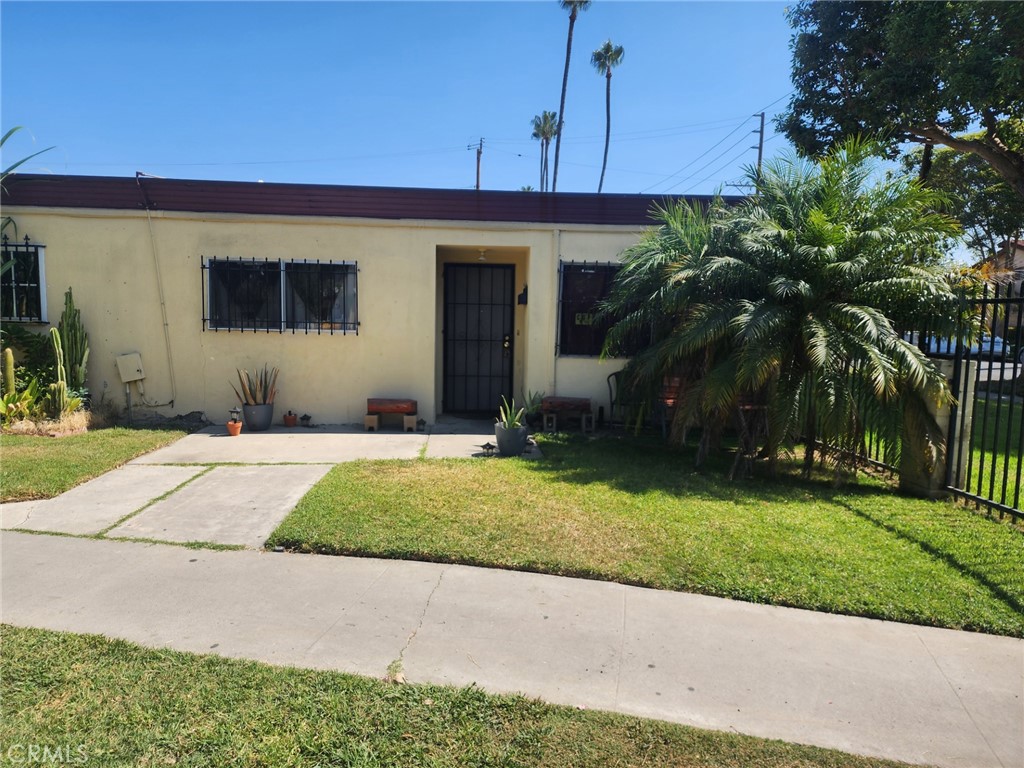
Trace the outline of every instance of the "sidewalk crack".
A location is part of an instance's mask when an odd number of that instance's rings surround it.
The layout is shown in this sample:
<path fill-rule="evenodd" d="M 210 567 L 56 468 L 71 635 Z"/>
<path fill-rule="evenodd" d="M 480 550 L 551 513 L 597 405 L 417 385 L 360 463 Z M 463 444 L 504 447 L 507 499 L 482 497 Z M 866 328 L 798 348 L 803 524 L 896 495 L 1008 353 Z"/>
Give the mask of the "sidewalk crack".
<path fill-rule="evenodd" d="M 965 704 L 955 686 L 948 677 L 929 647 L 919 632 L 914 633 L 951 691 L 964 712 L 987 747 L 992 755 L 1000 766 L 1004 766 L 1004 763 L 981 728 L 970 710 Z"/>
<path fill-rule="evenodd" d="M 615 706 L 619 705 L 619 692 L 624 663 L 624 651 L 626 636 L 626 622 L 627 602 L 628 588 L 624 586 L 621 587 L 622 597 L 622 610 L 621 614 L 622 618 L 620 632 L 620 642 L 618 656 L 618 669 L 616 679 L 616 684 L 614 698 Z"/>
<path fill-rule="evenodd" d="M 404 675 L 403 670 L 404 656 L 423 625 L 434 595 L 440 586 L 444 575 L 448 569 L 444 567 L 439 574 L 436 582 L 426 600 L 416 626 L 411 632 L 397 658 L 388 665 L 386 678 L 395 682 L 404 682 Z"/>

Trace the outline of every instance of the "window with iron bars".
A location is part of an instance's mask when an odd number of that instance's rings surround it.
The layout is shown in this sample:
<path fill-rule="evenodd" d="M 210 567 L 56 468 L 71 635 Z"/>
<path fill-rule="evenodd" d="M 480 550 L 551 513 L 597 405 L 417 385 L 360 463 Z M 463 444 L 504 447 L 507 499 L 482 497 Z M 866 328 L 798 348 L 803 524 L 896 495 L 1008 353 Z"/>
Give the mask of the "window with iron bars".
<path fill-rule="evenodd" d="M 612 283 L 620 268 L 618 264 L 560 262 L 560 288 L 559 295 L 560 311 L 558 345 L 558 354 L 562 356 L 599 356 L 611 324 L 610 319 L 598 320 L 599 303 L 608 296 Z"/>
<path fill-rule="evenodd" d="M 235 259 L 216 257 L 203 260 L 205 305 L 204 330 L 241 330 L 341 334 L 358 333 L 357 266 L 356 262 L 338 262 Z"/>
<path fill-rule="evenodd" d="M 5 234 L 2 238 L 2 275 L 0 279 L 0 317 L 3 321 L 43 323 L 47 322 L 45 286 L 45 246 L 31 242 L 27 234 L 21 242 L 10 240 Z"/>

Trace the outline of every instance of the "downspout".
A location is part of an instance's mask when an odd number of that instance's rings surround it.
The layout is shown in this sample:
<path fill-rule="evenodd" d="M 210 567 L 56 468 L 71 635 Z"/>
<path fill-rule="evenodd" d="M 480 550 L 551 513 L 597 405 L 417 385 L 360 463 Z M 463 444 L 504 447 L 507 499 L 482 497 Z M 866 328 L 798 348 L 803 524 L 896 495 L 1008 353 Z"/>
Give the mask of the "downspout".
<path fill-rule="evenodd" d="M 140 382 L 138 386 L 143 397 L 142 403 L 149 407 L 161 407 L 168 406 L 173 408 L 176 397 L 176 387 L 175 370 L 173 362 L 165 295 L 162 278 L 162 274 L 158 257 L 152 218 L 152 205 L 142 184 L 142 178 L 150 175 L 137 170 L 136 175 L 136 181 L 140 191 L 147 217 L 149 235 L 154 265 L 165 345 L 171 389 L 171 396 L 168 403 L 150 403 L 145 400 Z"/>
<path fill-rule="evenodd" d="M 559 333 L 561 318 L 561 254 L 560 250 L 561 230 L 556 228 L 553 232 L 555 260 L 556 306 L 555 318 L 553 326 L 553 337 L 554 343 L 552 348 L 554 357 L 553 363 L 551 395 L 557 395 L 558 350 Z"/>

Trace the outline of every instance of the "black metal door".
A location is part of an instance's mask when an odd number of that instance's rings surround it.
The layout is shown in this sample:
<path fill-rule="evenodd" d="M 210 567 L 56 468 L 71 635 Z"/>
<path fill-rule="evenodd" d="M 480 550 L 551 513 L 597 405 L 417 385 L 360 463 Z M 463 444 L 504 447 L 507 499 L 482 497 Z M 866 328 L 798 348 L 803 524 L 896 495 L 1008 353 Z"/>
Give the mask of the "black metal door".
<path fill-rule="evenodd" d="M 444 358 L 443 409 L 450 413 L 479 413 L 496 414 L 502 396 L 511 399 L 512 382 L 514 301 L 514 266 L 463 264 L 446 264 L 444 274 Z"/>

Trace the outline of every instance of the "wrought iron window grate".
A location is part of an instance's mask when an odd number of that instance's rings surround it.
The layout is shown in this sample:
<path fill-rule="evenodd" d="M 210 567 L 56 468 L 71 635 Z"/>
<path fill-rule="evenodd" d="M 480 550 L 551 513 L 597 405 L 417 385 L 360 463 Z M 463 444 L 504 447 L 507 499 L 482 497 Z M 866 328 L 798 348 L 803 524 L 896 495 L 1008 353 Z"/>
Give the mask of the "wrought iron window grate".
<path fill-rule="evenodd" d="M 325 335 L 358 334 L 359 324 L 358 318 L 357 263 L 313 260 L 283 260 L 219 257 L 203 257 L 201 261 L 204 316 L 203 330 L 220 331 L 286 332 Z"/>
<path fill-rule="evenodd" d="M 560 356 L 599 356 L 611 323 L 608 319 L 600 319 L 598 315 L 600 302 L 607 298 L 613 281 L 622 265 L 594 262 L 560 261 L 558 301 L 559 321 L 556 353 Z"/>
<path fill-rule="evenodd" d="M 2 257 L 3 272 L 0 278 L 0 320 L 16 322 L 47 322 L 45 286 L 45 246 L 31 241 L 27 234 L 21 242 L 2 235 Z"/>

